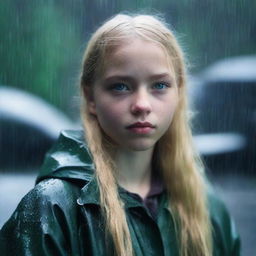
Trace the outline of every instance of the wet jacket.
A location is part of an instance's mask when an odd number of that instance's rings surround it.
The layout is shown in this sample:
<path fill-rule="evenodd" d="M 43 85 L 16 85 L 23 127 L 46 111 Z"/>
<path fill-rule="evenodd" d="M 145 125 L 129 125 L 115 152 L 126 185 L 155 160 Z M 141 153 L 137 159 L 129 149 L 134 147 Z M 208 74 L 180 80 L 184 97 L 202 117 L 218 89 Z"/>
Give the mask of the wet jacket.
<path fill-rule="evenodd" d="M 1 230 L 1 249 L 0 254 L 6 256 L 89 256 L 114 255 L 112 239 L 105 232 L 103 219 L 100 211 L 98 186 L 94 174 L 94 166 L 92 162 L 81 131 L 66 131 L 61 134 L 57 143 L 47 155 L 39 176 L 36 182 L 36 186 L 24 197 L 11 217 Z M 159 206 L 157 220 L 152 218 L 149 211 L 140 201 L 133 197 L 123 189 L 119 188 L 120 197 L 123 200 L 134 251 L 136 256 L 147 256 L 151 255 L 160 256 L 178 256 L 178 246 L 172 213 L 168 210 L 166 194 L 162 193 L 159 197 Z M 208 196 L 213 232 L 214 256 L 235 256 L 240 255 L 240 241 L 232 221 L 224 205 L 209 188 Z"/>

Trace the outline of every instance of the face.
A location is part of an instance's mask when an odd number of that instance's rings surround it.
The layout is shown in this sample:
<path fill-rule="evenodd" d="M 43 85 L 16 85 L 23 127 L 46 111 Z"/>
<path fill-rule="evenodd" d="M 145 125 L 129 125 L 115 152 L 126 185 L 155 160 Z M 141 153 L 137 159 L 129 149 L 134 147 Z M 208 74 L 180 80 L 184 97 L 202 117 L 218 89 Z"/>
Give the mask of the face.
<path fill-rule="evenodd" d="M 178 101 L 178 89 L 174 78 L 174 74 L 167 58 L 166 54 L 160 46 L 155 43 L 139 39 L 134 39 L 117 47 L 106 59 L 106 66 L 103 73 L 97 79 L 93 85 L 93 89 L 92 96 L 88 102 L 89 106 L 89 112 L 97 117 L 99 124 L 107 135 L 121 148 L 134 151 L 140 151 L 152 149 L 156 143 L 164 134 L 170 126 Z"/>

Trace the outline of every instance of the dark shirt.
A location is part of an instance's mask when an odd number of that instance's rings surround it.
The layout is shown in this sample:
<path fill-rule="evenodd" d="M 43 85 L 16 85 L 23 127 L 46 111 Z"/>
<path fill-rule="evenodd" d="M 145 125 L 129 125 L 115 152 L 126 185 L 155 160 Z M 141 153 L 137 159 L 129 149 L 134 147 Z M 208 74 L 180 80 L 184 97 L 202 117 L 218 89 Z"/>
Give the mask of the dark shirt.
<path fill-rule="evenodd" d="M 130 192 L 126 190 L 127 194 L 128 194 L 137 200 L 138 200 L 143 203 L 143 204 L 149 211 L 151 215 L 154 219 L 156 219 L 158 210 L 158 200 L 159 196 L 163 193 L 164 189 L 164 186 L 162 180 L 157 174 L 153 173 L 151 178 L 151 182 L 150 189 L 148 193 L 144 199 L 139 195 L 135 193 Z"/>

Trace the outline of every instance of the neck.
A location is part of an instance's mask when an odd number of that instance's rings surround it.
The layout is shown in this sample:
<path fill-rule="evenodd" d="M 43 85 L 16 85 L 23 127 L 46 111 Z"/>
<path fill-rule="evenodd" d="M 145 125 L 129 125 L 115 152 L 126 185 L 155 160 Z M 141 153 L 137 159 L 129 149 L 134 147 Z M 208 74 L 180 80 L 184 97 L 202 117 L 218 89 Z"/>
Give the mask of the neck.
<path fill-rule="evenodd" d="M 139 194 L 143 199 L 148 193 L 150 188 L 151 174 L 151 163 L 153 151 L 153 148 L 145 151 L 129 151 L 121 149 L 116 153 L 115 158 L 116 166 L 118 171 L 117 175 L 117 179 L 120 186 L 131 192 Z"/>

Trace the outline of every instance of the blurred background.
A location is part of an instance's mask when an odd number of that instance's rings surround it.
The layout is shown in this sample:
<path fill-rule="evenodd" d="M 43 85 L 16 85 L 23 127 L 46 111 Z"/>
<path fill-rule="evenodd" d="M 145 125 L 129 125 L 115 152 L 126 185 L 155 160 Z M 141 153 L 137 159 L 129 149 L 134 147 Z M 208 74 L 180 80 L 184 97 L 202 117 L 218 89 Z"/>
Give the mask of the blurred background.
<path fill-rule="evenodd" d="M 79 110 L 79 89 L 78 82 L 82 57 L 88 38 L 99 25 L 114 14 L 121 12 L 155 14 L 163 16 L 174 31 L 186 55 L 188 66 L 188 91 L 190 107 L 195 114 L 193 125 L 195 143 L 205 162 L 207 175 L 226 204 L 235 221 L 242 240 L 242 256 L 256 255 L 256 81 L 256 1 L 244 0 L 181 0 L 177 1 L 161 0 L 132 0 L 128 1 L 120 0 L 32 0 L 3 0 L 0 4 L 0 155 L 0 228 L 13 212 L 21 198 L 34 186 L 34 181 L 45 154 L 57 138 L 61 129 L 80 129 Z"/>

